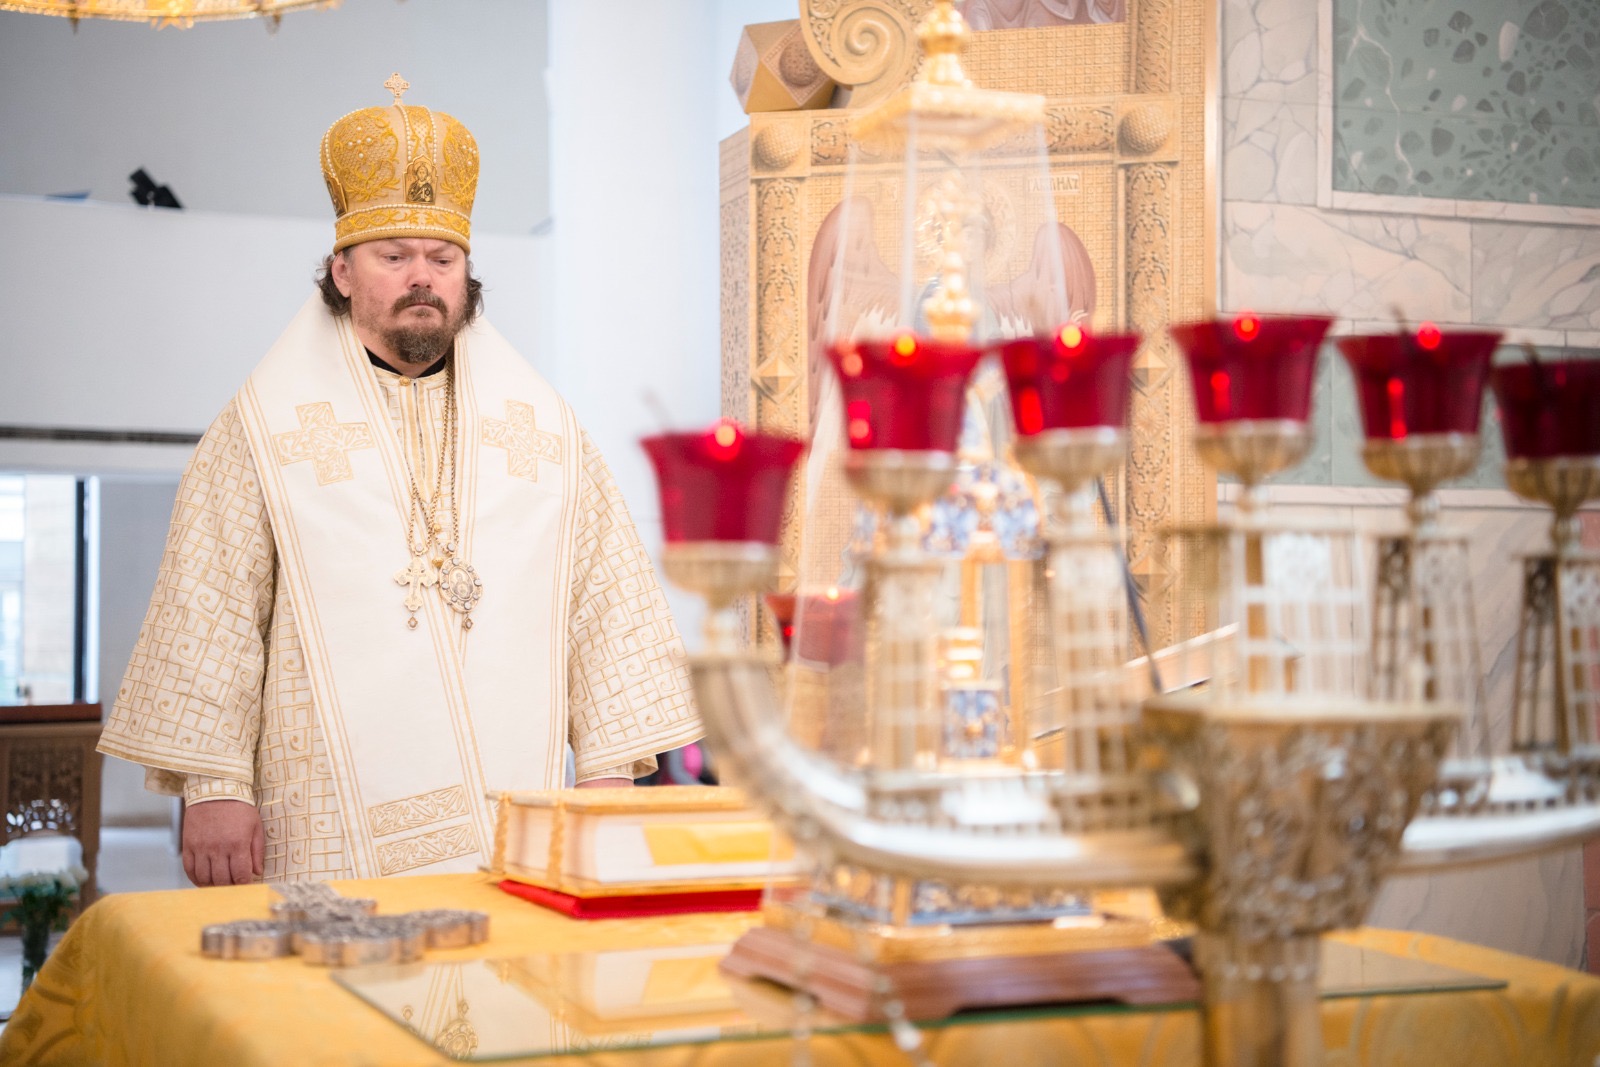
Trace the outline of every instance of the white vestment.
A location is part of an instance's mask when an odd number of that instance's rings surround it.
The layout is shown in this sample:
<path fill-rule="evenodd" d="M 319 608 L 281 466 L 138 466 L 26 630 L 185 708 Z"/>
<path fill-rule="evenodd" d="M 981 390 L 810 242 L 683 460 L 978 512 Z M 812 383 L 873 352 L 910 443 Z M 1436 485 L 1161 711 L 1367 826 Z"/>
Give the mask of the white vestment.
<path fill-rule="evenodd" d="M 484 322 L 463 331 L 452 359 L 459 440 L 437 513 L 483 584 L 467 630 L 436 587 L 425 588 L 412 630 L 397 575 L 411 559 L 412 486 L 432 503 L 447 396 L 442 374 L 413 380 L 372 368 L 347 319 L 333 317 L 314 297 L 202 440 L 180 486 L 171 536 L 149 612 L 100 749 L 145 765 L 151 786 L 202 800 L 237 797 L 257 803 L 267 832 L 267 879 L 350 877 L 469 870 L 489 859 L 494 821 L 487 791 L 559 787 L 566 744 L 575 751 L 579 779 L 647 771 L 652 756 L 698 737 L 680 643 L 649 563 L 604 464 L 559 396 Z"/>

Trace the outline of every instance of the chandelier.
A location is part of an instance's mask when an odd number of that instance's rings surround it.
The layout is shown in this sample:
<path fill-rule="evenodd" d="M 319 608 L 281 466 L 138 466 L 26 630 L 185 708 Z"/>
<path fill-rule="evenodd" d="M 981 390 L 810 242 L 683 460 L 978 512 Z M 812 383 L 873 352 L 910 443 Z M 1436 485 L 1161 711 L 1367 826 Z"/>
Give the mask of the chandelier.
<path fill-rule="evenodd" d="M 253 18 L 269 19 L 272 26 L 276 26 L 285 12 L 306 9 L 338 7 L 340 0 L 0 0 L 0 11 L 16 11 L 69 18 L 75 29 L 79 20 L 91 18 L 119 21 L 144 21 L 159 29 L 169 27 L 190 28 L 198 21 L 214 21 Z"/>

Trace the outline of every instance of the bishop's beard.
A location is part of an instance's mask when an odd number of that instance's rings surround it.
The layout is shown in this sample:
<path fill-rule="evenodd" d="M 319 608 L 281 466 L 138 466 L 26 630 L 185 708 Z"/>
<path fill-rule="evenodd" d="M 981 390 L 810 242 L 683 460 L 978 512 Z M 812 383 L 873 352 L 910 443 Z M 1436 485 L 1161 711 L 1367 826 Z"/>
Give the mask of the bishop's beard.
<path fill-rule="evenodd" d="M 403 362 L 414 365 L 430 364 L 447 353 L 456 335 L 465 324 L 465 305 L 452 312 L 444 299 L 426 290 L 417 290 L 397 299 L 391 311 L 397 315 L 410 306 L 423 305 L 433 307 L 441 312 L 444 320 L 437 325 L 401 325 L 385 327 L 379 332 L 386 346 Z"/>

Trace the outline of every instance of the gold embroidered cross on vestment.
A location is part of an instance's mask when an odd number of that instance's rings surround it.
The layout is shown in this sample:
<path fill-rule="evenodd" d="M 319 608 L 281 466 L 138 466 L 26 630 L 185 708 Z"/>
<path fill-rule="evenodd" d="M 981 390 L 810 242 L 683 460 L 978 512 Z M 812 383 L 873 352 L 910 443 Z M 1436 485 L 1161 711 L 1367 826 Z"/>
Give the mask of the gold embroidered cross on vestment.
<path fill-rule="evenodd" d="M 296 405 L 295 412 L 303 429 L 273 435 L 273 440 L 280 466 L 284 466 L 308 460 L 313 463 L 318 485 L 353 479 L 354 475 L 348 456 L 349 451 L 375 447 L 367 422 L 337 423 L 330 402 Z"/>
<path fill-rule="evenodd" d="M 538 465 L 541 460 L 559 464 L 563 458 L 563 441 L 561 436 L 537 429 L 535 422 L 535 410 L 532 405 L 514 400 L 506 402 L 507 420 L 484 418 L 482 429 L 482 441 L 489 446 L 507 450 L 508 474 L 533 482 L 538 480 Z"/>

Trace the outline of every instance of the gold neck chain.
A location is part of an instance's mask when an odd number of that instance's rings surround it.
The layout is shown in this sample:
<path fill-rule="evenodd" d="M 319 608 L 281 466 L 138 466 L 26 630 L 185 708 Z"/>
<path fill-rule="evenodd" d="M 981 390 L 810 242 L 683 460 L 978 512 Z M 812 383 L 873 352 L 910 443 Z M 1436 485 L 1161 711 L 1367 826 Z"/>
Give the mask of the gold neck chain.
<path fill-rule="evenodd" d="M 435 462 L 434 490 L 430 501 L 423 498 L 407 450 L 401 449 L 410 496 L 406 538 L 411 557 L 407 566 L 393 576 L 396 583 L 408 588 L 404 604 L 408 614 L 406 625 L 413 630 L 418 626 L 417 613 L 423 606 L 422 589 L 436 586 L 448 606 L 461 617 L 463 630 L 471 630 L 473 623 L 470 613 L 482 594 L 482 583 L 473 567 L 462 558 L 457 549 L 461 526 L 459 502 L 456 485 L 458 430 L 459 423 L 454 374 L 454 359 L 448 355 L 444 373 L 445 404 L 441 447 Z M 445 541 L 439 513 L 446 487 L 444 471 L 449 464 L 450 538 Z M 419 517 L 423 525 L 423 536 L 416 536 Z"/>
<path fill-rule="evenodd" d="M 442 380 L 446 395 L 441 446 L 436 458 L 434 486 L 431 500 L 425 501 L 420 492 L 408 451 L 402 450 L 412 506 L 408 519 L 407 542 L 414 555 L 421 556 L 438 543 L 443 528 L 437 517 L 444 494 L 444 472 L 447 462 L 451 470 L 450 484 L 452 537 L 448 543 L 453 544 L 459 531 L 455 498 L 456 406 L 452 365 L 447 358 Z M 424 536 L 420 541 L 415 534 L 419 516 L 424 526 Z M 443 558 L 435 558 L 431 561 L 435 569 L 443 565 Z M 418 418 L 419 435 L 422 421 Z"/>

